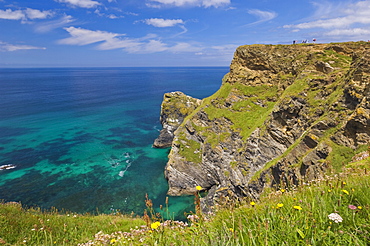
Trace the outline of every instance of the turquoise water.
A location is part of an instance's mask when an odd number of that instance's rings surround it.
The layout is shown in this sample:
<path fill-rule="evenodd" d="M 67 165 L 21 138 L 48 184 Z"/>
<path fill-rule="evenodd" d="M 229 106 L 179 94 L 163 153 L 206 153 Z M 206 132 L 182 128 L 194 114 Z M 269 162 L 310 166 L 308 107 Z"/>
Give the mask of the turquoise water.
<path fill-rule="evenodd" d="M 164 204 L 168 186 L 163 174 L 169 149 L 155 149 L 151 146 L 161 127 L 159 120 L 160 106 L 164 92 L 179 90 L 194 97 L 203 98 L 212 94 L 220 87 L 222 78 L 228 71 L 228 67 L 210 67 L 206 68 L 104 68 L 0 69 L 0 165 L 14 164 L 14 169 L 0 170 L 0 199 L 7 201 L 19 201 L 26 206 L 53 207 L 79 213 L 112 213 L 118 210 L 125 213 L 141 214 L 145 208 L 145 193 L 153 200 L 155 209 Z M 169 197 L 169 209 L 172 216 L 180 218 L 183 213 L 193 209 L 193 197 Z"/>

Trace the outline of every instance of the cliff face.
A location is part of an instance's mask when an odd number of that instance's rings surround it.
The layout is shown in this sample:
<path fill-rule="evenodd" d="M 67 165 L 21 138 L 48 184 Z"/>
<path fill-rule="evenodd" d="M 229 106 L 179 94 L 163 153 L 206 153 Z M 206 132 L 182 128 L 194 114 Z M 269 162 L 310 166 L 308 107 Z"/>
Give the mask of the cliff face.
<path fill-rule="evenodd" d="M 166 148 L 171 146 L 175 131 L 184 120 L 185 117 L 195 110 L 200 104 L 201 100 L 190 97 L 181 92 L 171 92 L 169 93 L 165 93 L 161 106 L 161 110 L 160 121 L 162 125 L 162 129 L 159 136 L 154 142 L 153 147 L 160 148 Z"/>
<path fill-rule="evenodd" d="M 221 198 L 258 197 L 265 187 L 281 188 L 299 184 L 304 181 L 321 178 L 327 169 L 338 169 L 357 152 L 366 151 L 370 141 L 370 44 L 363 42 L 351 43 L 299 45 L 261 45 L 241 46 L 236 50 L 229 72 L 224 78 L 221 88 L 212 96 L 202 100 L 201 104 L 186 117 L 175 132 L 171 150 L 165 172 L 169 185 L 169 195 L 193 194 L 197 185 L 209 192 L 203 201 L 209 205 L 219 202 Z"/>

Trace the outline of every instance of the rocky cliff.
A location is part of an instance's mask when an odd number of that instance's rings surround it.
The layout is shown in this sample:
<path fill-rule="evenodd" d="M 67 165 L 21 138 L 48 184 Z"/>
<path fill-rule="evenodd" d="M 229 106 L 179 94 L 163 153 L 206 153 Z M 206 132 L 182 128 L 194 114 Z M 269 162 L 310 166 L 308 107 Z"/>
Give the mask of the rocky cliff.
<path fill-rule="evenodd" d="M 192 108 L 178 118 L 180 123 L 174 135 L 165 174 L 169 184 L 169 195 L 193 194 L 199 184 L 208 193 L 202 202 L 211 206 L 225 197 L 236 199 L 243 197 L 257 197 L 266 187 L 289 188 L 302 182 L 323 177 L 325 172 L 338 170 L 358 152 L 367 151 L 370 141 L 370 44 L 363 42 L 351 42 L 349 43 L 282 45 L 261 45 L 241 46 L 236 51 L 230 67 L 230 72 L 225 75 L 221 88 L 212 96 L 201 101 L 197 107 Z M 166 117 L 162 107 L 162 118 Z"/>
<path fill-rule="evenodd" d="M 174 137 L 174 132 L 180 125 L 184 121 L 185 117 L 195 110 L 200 104 L 201 100 L 190 97 L 181 92 L 171 92 L 169 93 L 165 93 L 161 106 L 161 110 L 160 121 L 162 125 L 162 129 L 158 137 L 154 142 L 153 147 L 160 148 L 164 148 L 172 146 L 172 141 Z"/>

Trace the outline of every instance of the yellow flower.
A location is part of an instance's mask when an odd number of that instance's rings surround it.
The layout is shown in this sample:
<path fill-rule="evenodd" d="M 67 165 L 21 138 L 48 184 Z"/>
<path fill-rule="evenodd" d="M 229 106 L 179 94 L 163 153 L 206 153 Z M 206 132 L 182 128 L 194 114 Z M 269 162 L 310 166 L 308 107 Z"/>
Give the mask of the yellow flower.
<path fill-rule="evenodd" d="M 361 210 L 362 208 L 362 206 L 358 206 L 357 208 Z"/>
<path fill-rule="evenodd" d="M 284 206 L 284 204 L 280 203 L 278 203 L 277 206 L 277 208 L 280 208 Z"/>
<path fill-rule="evenodd" d="M 349 192 L 346 190 L 342 190 L 342 192 L 348 195 L 349 195 Z"/>
<path fill-rule="evenodd" d="M 294 209 L 298 210 L 302 210 L 301 206 L 293 206 Z"/>
<path fill-rule="evenodd" d="M 279 190 L 283 193 L 287 190 L 284 189 Z"/>
<path fill-rule="evenodd" d="M 233 228 L 229 228 L 230 232 L 232 232 L 233 234 L 234 230 Z"/>
<path fill-rule="evenodd" d="M 345 185 L 346 185 L 346 182 L 343 181 L 342 184 Z"/>
<path fill-rule="evenodd" d="M 331 192 L 333 191 L 330 189 L 328 189 L 329 194 Z"/>
<path fill-rule="evenodd" d="M 116 238 L 115 240 L 114 238 L 110 240 L 111 245 L 112 244 L 116 242 Z"/>
<path fill-rule="evenodd" d="M 254 206 L 256 203 L 252 201 L 251 203 L 250 201 L 250 205 Z"/>
<path fill-rule="evenodd" d="M 202 191 L 202 187 L 200 186 L 196 186 L 196 190 L 200 191 L 201 189 Z"/>
<path fill-rule="evenodd" d="M 158 228 L 161 224 L 161 223 L 157 221 L 157 222 L 152 223 L 151 225 L 151 229 L 155 229 L 154 230 Z"/>

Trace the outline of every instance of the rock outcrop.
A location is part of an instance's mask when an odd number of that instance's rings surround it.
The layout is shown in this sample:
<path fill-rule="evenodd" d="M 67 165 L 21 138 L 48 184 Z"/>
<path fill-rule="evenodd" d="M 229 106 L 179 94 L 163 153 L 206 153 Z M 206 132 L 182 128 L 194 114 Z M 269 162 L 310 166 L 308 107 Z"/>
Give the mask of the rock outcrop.
<path fill-rule="evenodd" d="M 163 101 L 161 106 L 161 110 L 160 121 L 162 125 L 162 129 L 158 138 L 154 142 L 153 147 L 159 148 L 163 148 L 170 147 L 174 136 L 174 132 L 188 115 L 196 109 L 200 104 L 201 100 L 190 97 L 181 92 L 172 92 L 168 93 L 165 93 Z"/>
<path fill-rule="evenodd" d="M 282 45 L 260 45 L 242 46 L 237 49 L 230 67 L 230 71 L 224 78 L 221 88 L 212 96 L 203 100 L 179 126 L 175 132 L 171 150 L 165 172 L 169 185 L 168 195 L 194 194 L 198 185 L 208 192 L 202 202 L 208 206 L 218 203 L 225 197 L 236 199 L 243 197 L 257 198 L 266 187 L 287 188 L 309 180 L 321 178 L 327 170 L 339 170 L 346 160 L 351 158 L 358 152 L 367 150 L 370 140 L 370 44 L 363 42 L 353 42 L 336 44 Z M 186 114 L 181 114 L 178 118 L 180 123 Z M 169 122 L 175 121 L 176 117 L 175 113 Z"/>

